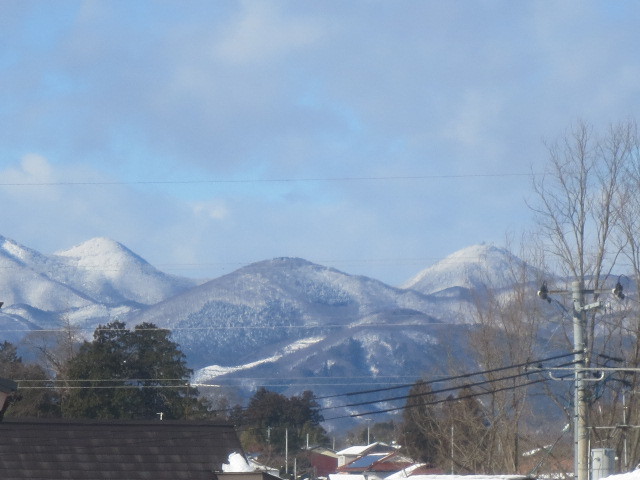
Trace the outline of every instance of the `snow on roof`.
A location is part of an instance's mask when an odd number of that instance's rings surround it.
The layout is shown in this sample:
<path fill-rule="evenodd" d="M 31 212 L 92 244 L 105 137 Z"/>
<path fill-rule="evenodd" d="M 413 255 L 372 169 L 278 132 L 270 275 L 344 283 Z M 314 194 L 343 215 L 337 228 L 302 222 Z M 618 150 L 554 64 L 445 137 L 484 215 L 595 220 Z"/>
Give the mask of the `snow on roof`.
<path fill-rule="evenodd" d="M 385 480 L 397 480 L 406 478 L 411 475 L 412 472 L 426 465 L 425 463 L 417 463 L 401 470 L 385 478 Z"/>
<path fill-rule="evenodd" d="M 620 474 L 616 474 L 605 477 L 600 480 L 640 480 L 640 469 L 633 470 L 635 471 Z"/>
<path fill-rule="evenodd" d="M 359 455 L 375 444 L 370 444 L 372 445 L 360 446 L 353 446 L 337 452 L 338 455 Z"/>
<path fill-rule="evenodd" d="M 408 478 L 411 480 L 523 480 L 531 478 L 524 475 L 457 475 L 436 474 L 432 475 L 412 475 Z M 366 480 L 366 476 L 359 474 L 329 474 L 330 480 Z M 640 476 L 632 478 L 624 479 L 612 479 L 615 480 L 640 480 Z"/>
<path fill-rule="evenodd" d="M 528 477 L 524 475 L 475 475 L 471 474 L 469 475 L 454 475 L 439 474 L 435 475 L 411 475 L 410 480 L 523 480 L 532 477 Z"/>
<path fill-rule="evenodd" d="M 228 464 L 222 464 L 222 471 L 227 473 L 252 472 L 256 470 L 250 465 L 242 454 L 236 452 L 232 452 L 228 458 Z"/>
<path fill-rule="evenodd" d="M 329 476 L 330 480 L 366 480 L 365 476 L 361 474 L 329 474 Z"/>

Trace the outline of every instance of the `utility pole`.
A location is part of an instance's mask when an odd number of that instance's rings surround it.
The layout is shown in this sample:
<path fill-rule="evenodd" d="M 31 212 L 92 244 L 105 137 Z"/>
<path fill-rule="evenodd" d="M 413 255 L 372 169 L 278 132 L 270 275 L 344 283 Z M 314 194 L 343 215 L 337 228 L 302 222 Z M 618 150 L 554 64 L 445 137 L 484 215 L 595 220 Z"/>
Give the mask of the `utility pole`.
<path fill-rule="evenodd" d="M 598 301 L 584 305 L 584 294 L 601 294 L 608 290 L 590 290 L 584 288 L 584 280 L 580 279 L 572 282 L 572 287 L 570 292 L 562 290 L 549 291 L 545 281 L 538 292 L 538 296 L 549 303 L 553 302 L 547 294 L 556 293 L 564 294 L 571 293 L 573 304 L 572 318 L 573 322 L 574 352 L 574 416 L 573 420 L 574 430 L 574 479 L 579 480 L 589 480 L 589 451 L 587 423 L 587 408 L 585 390 L 585 372 L 587 368 L 586 311 L 602 307 L 602 303 Z M 624 299 L 623 289 L 619 280 L 611 292 L 619 299 Z M 563 306 L 558 304 L 566 311 Z"/>
<path fill-rule="evenodd" d="M 573 281 L 572 286 L 573 312 L 574 346 L 575 358 L 574 380 L 575 382 L 574 391 L 574 477 L 578 480 L 589 480 L 589 458 L 587 432 L 587 411 L 584 381 L 586 350 L 585 334 L 586 324 L 586 309 L 584 305 L 584 286 L 582 281 Z"/>

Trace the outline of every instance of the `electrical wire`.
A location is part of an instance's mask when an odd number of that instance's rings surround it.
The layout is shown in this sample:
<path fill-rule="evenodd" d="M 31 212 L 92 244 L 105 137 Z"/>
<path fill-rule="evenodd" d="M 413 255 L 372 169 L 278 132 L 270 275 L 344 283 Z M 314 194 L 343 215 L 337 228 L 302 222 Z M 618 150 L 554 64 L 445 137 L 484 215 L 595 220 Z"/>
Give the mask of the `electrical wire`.
<path fill-rule="evenodd" d="M 379 410 L 360 413 L 356 413 L 324 419 L 325 421 L 329 421 L 347 418 L 353 418 L 357 417 L 387 413 L 424 406 L 430 406 L 442 403 L 452 402 L 476 397 L 486 395 L 498 393 L 504 391 L 513 390 L 531 385 L 548 381 L 546 378 L 542 378 L 514 386 L 500 388 L 489 391 L 469 394 L 464 396 L 453 398 L 447 398 L 430 402 L 425 402 L 423 403 Z M 463 386 L 458 389 L 464 388 Z"/>
<path fill-rule="evenodd" d="M 430 383 L 451 381 L 476 375 L 491 373 L 508 369 L 519 368 L 531 364 L 539 364 L 547 359 L 542 359 L 504 367 L 461 375 L 453 376 L 423 383 Z M 447 391 L 458 390 L 475 386 L 476 384 L 463 384 L 458 386 L 435 391 L 433 391 L 422 394 L 409 394 L 394 398 L 393 400 L 403 399 L 407 399 L 413 396 L 426 396 Z M 314 400 L 318 400 L 355 395 L 365 393 L 370 393 L 390 390 L 394 388 L 388 388 L 338 394 L 321 397 L 314 397 Z M 349 404 L 345 405 L 319 408 L 318 411 L 322 411 L 348 407 L 352 406 L 379 403 L 392 400 L 390 399 L 382 399 L 380 400 L 371 401 L 358 404 Z M 512 379 L 512 376 L 476 383 L 478 385 L 486 383 L 490 383 Z M 573 355 L 575 353 L 569 353 L 552 357 L 549 359 L 557 359 Z M 532 373 L 540 373 L 539 372 L 526 372 L 516 375 L 515 377 L 530 375 Z M 226 409 L 218 410 L 218 412 L 222 412 L 235 410 L 236 407 Z M 397 387 L 396 388 L 404 388 L 415 385 L 415 383 Z M 576 362 L 570 362 L 562 365 L 568 365 L 573 364 Z M 241 408 L 242 412 L 247 408 Z"/>
<path fill-rule="evenodd" d="M 318 259 L 310 263 L 327 263 L 332 264 L 337 263 L 344 264 L 381 263 L 406 264 L 427 263 L 443 263 L 448 265 L 455 264 L 474 259 L 474 257 L 457 257 L 454 259 L 447 259 L 447 257 L 417 257 L 415 258 L 386 258 L 370 259 L 366 258 L 360 259 Z M 51 274 L 63 270 L 86 270 L 112 272 L 117 272 L 132 269 L 128 263 L 93 264 L 75 265 L 61 261 L 61 263 L 55 265 L 55 269 L 46 271 L 40 269 L 39 273 Z M 240 268 L 248 266 L 255 270 L 260 270 L 259 265 L 255 265 L 267 260 L 252 260 L 232 262 L 203 262 L 181 263 L 168 263 L 148 264 L 148 267 L 155 268 L 162 266 L 191 268 L 196 267 L 227 267 L 236 266 Z M 0 270 L 22 270 L 29 267 L 17 264 L 0 265 Z M 264 270 L 269 272 L 270 268 L 265 266 Z M 140 267 L 136 270 L 145 270 Z"/>
<path fill-rule="evenodd" d="M 144 180 L 122 181 L 80 181 L 36 182 L 0 182 L 0 187 L 47 186 L 97 186 L 140 185 L 185 185 L 208 184 L 239 184 L 282 183 L 337 182 L 376 181 L 419 180 L 444 179 L 487 178 L 533 177 L 540 174 L 532 173 L 519 173 L 507 173 L 459 174 L 418 175 L 396 176 L 376 176 L 354 177 L 319 177 L 297 178 L 259 179 L 226 179 L 174 180 Z"/>
<path fill-rule="evenodd" d="M 535 372 L 529 372 L 525 372 L 503 377 L 493 379 L 489 379 L 477 382 L 465 384 L 460 386 L 449 387 L 437 390 L 421 393 L 410 394 L 394 397 L 385 398 L 376 400 L 361 402 L 323 408 L 322 410 L 330 410 L 340 408 L 368 405 L 399 400 L 407 400 L 411 398 L 415 398 L 454 391 L 466 388 L 478 387 L 478 386 L 516 379 L 524 376 L 528 376 Z M 564 367 L 571 365 L 575 365 L 577 361 L 572 361 L 553 368 Z"/>
<path fill-rule="evenodd" d="M 146 379 L 138 378 L 116 379 L 21 379 L 13 380 L 19 383 L 43 383 L 48 385 L 31 387 L 26 386 L 20 388 L 43 388 L 56 389 L 61 384 L 89 382 L 94 383 L 119 382 L 185 382 L 181 387 L 187 385 L 198 387 L 220 386 L 219 384 L 191 383 L 180 378 L 158 378 Z M 430 380 L 423 382 L 427 384 L 446 382 L 513 369 L 531 365 L 538 365 L 542 363 L 575 355 L 571 352 L 512 365 Z M 415 383 L 405 383 L 397 386 L 366 390 L 316 397 L 315 400 L 375 393 L 410 387 Z M 407 377 L 405 376 L 367 377 L 289 377 L 285 379 L 279 378 L 277 380 L 301 380 L 322 378 L 327 380 L 344 379 L 377 379 L 383 378 L 390 379 Z M 255 377 L 237 377 L 232 380 L 262 380 L 265 378 Z M 97 386 L 85 386 L 81 388 L 106 388 Z M 335 386 L 334 381 L 330 384 L 322 384 L 328 386 Z M 132 388 L 137 387 L 132 384 Z"/>
<path fill-rule="evenodd" d="M 521 368 L 530 365 L 536 365 L 545 362 L 564 358 L 575 355 L 575 352 L 570 352 L 540 359 L 532 360 L 522 363 L 485 370 L 478 371 L 464 374 L 426 381 L 424 383 L 425 385 L 462 379 L 480 375 L 485 375 L 491 373 L 495 373 L 506 370 L 517 368 Z M 414 386 L 411 384 L 399 385 L 400 386 L 377 389 L 354 392 L 322 397 L 318 397 L 317 399 L 333 398 L 339 396 L 350 396 L 364 394 L 375 393 Z"/>
<path fill-rule="evenodd" d="M 457 325 L 464 326 L 463 324 L 454 322 L 432 323 L 376 323 L 348 324 L 304 325 L 226 325 L 194 327 L 175 327 L 135 328 L 135 331 L 141 332 L 148 331 L 164 331 L 168 332 L 191 331 L 245 330 L 316 330 L 342 328 L 352 330 L 360 328 L 371 328 L 408 327 L 429 327 L 452 326 Z M 1 329 L 0 333 L 61 333 L 69 331 L 63 328 L 50 329 L 27 330 L 21 329 Z M 72 327 L 71 330 L 79 332 L 86 331 L 131 331 L 127 329 L 98 328 L 84 327 Z M 422 313 L 411 313 L 403 314 L 392 315 L 395 317 L 410 317 L 429 316 L 428 314 Z M 329 315 L 326 317 L 344 318 L 344 315 Z"/>

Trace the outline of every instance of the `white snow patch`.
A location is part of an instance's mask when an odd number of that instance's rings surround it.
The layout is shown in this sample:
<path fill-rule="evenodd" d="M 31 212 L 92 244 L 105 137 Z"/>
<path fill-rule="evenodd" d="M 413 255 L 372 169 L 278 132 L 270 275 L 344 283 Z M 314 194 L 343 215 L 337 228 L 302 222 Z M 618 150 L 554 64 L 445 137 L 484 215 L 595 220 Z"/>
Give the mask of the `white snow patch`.
<path fill-rule="evenodd" d="M 254 471 L 254 468 L 250 466 L 244 456 L 236 452 L 234 452 L 229 455 L 228 460 L 229 463 L 222 464 L 222 471 L 229 473 L 252 472 Z"/>
<path fill-rule="evenodd" d="M 524 475 L 451 475 L 442 474 L 444 475 L 411 475 L 411 480 L 522 480 L 530 478 Z"/>
<path fill-rule="evenodd" d="M 640 469 L 633 470 L 635 471 L 624 473 L 611 475 L 600 480 L 640 480 Z"/>
<path fill-rule="evenodd" d="M 252 368 L 263 364 L 276 362 L 285 356 L 294 352 L 308 347 L 323 340 L 325 337 L 309 337 L 311 338 L 302 339 L 284 347 L 281 353 L 253 362 L 243 365 L 227 367 L 218 365 L 214 365 L 202 368 L 196 372 L 193 377 L 194 384 L 200 383 L 214 378 L 223 375 Z"/>

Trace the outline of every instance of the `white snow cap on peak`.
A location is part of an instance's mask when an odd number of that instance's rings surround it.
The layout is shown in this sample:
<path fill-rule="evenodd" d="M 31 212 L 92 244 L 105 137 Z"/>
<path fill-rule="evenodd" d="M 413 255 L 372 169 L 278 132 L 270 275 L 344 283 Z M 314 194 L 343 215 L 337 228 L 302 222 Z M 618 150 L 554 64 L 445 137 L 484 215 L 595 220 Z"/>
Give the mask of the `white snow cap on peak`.
<path fill-rule="evenodd" d="M 254 468 L 250 466 L 244 456 L 236 452 L 232 452 L 228 458 L 228 463 L 222 464 L 222 471 L 228 473 L 253 472 Z"/>
<path fill-rule="evenodd" d="M 410 280 L 401 286 L 401 288 L 411 288 L 426 294 L 430 294 L 453 287 L 474 288 L 484 285 L 490 285 L 495 288 L 503 288 L 513 283 L 509 273 L 517 266 L 523 265 L 523 261 L 515 256 L 505 249 L 491 245 L 481 244 L 467 247 L 453 253 L 437 263 L 423 270 Z"/>

